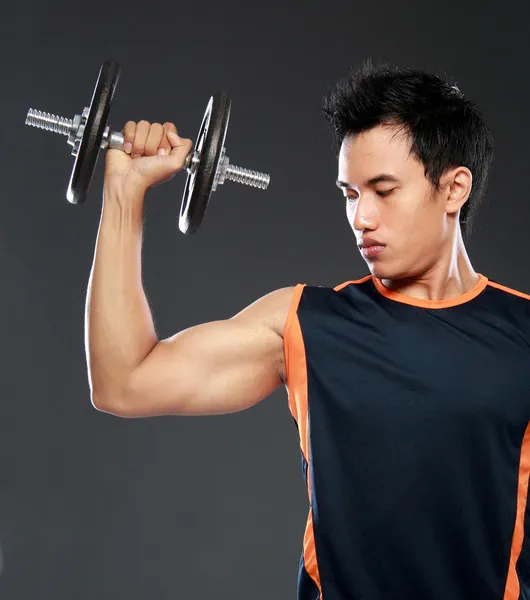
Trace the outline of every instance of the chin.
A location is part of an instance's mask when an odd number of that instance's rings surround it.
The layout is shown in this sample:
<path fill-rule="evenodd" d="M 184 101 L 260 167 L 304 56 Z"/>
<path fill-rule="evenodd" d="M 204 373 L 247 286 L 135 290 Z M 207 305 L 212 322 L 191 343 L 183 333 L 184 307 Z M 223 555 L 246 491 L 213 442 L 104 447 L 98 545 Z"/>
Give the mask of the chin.
<path fill-rule="evenodd" d="M 371 273 L 375 278 L 380 279 L 389 279 L 391 280 L 396 278 L 397 272 L 388 265 L 382 263 L 376 259 L 376 260 L 367 261 L 367 265 Z"/>
<path fill-rule="evenodd" d="M 399 267 L 395 265 L 390 265 L 376 259 L 372 261 L 366 261 L 372 275 L 376 278 L 382 280 L 396 281 L 400 280 L 407 279 L 413 276 L 413 272 L 409 269 L 404 268 L 403 266 Z"/>

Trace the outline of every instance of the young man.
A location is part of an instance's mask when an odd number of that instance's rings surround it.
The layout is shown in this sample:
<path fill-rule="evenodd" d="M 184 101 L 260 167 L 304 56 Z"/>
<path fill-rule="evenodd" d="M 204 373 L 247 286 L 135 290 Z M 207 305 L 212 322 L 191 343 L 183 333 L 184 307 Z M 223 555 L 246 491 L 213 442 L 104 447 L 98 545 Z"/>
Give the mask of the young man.
<path fill-rule="evenodd" d="M 325 98 L 323 109 L 337 136 L 338 184 L 346 198 L 346 214 L 371 275 L 330 288 L 301 284 L 269 293 L 232 318 L 192 327 L 166 340 L 158 340 L 141 281 L 142 206 L 147 189 L 180 171 L 193 142 L 176 137 L 173 124 L 128 123 L 125 128 L 127 152 L 107 152 L 103 209 L 87 300 L 86 345 L 92 400 L 97 409 L 126 417 L 178 414 L 216 414 L 239 411 L 258 403 L 283 383 L 287 385 L 290 409 L 298 425 L 310 505 L 298 580 L 298 600 L 470 600 L 513 600 L 530 597 L 530 550 L 524 543 L 530 452 L 530 297 L 491 281 L 474 271 L 463 241 L 484 190 L 493 153 L 491 136 L 478 108 L 446 81 L 425 72 L 365 64 L 341 81 Z"/>

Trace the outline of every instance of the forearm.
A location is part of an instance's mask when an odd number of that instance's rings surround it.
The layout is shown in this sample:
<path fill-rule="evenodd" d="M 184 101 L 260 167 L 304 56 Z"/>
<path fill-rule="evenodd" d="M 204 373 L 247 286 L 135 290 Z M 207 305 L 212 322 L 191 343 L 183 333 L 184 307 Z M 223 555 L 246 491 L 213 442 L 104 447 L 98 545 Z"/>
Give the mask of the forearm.
<path fill-rule="evenodd" d="M 158 343 L 152 316 L 142 284 L 141 255 L 142 247 L 143 193 L 135 192 L 131 196 L 105 185 L 103 207 L 96 245 L 94 261 L 90 276 L 87 293 L 85 325 L 85 342 L 89 379 L 92 395 L 112 399 L 121 395 L 132 372 Z"/>

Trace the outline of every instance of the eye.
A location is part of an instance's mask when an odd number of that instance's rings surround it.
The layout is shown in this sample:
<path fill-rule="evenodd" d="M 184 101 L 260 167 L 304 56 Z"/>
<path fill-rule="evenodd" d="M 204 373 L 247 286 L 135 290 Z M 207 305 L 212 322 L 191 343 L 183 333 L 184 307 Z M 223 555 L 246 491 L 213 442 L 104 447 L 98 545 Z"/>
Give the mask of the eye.
<path fill-rule="evenodd" d="M 386 197 L 390 195 L 394 190 L 395 188 L 392 189 L 383 191 L 377 191 L 376 194 L 381 197 Z"/>

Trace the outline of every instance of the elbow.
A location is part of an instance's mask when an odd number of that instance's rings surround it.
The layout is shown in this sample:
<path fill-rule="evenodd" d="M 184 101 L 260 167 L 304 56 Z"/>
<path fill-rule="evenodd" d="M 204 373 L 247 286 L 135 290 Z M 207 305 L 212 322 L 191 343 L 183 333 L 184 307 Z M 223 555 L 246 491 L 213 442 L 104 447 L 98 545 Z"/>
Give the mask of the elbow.
<path fill-rule="evenodd" d="M 92 406 L 97 410 L 115 416 L 123 418 L 136 418 L 146 416 L 141 404 L 134 402 L 131 394 L 127 394 L 123 389 L 110 391 L 106 390 L 104 391 L 93 389 L 91 395 L 91 400 Z"/>
<path fill-rule="evenodd" d="M 127 404 L 125 400 L 125 395 L 122 390 L 112 389 L 114 390 L 102 390 L 98 388 L 92 388 L 90 397 L 92 406 L 98 411 L 116 416 L 123 417 L 127 417 Z"/>
<path fill-rule="evenodd" d="M 94 408 L 98 411 L 119 416 L 118 412 L 119 410 L 118 408 L 119 404 L 114 396 L 104 393 L 106 394 L 93 390 L 91 394 L 91 403 Z"/>

